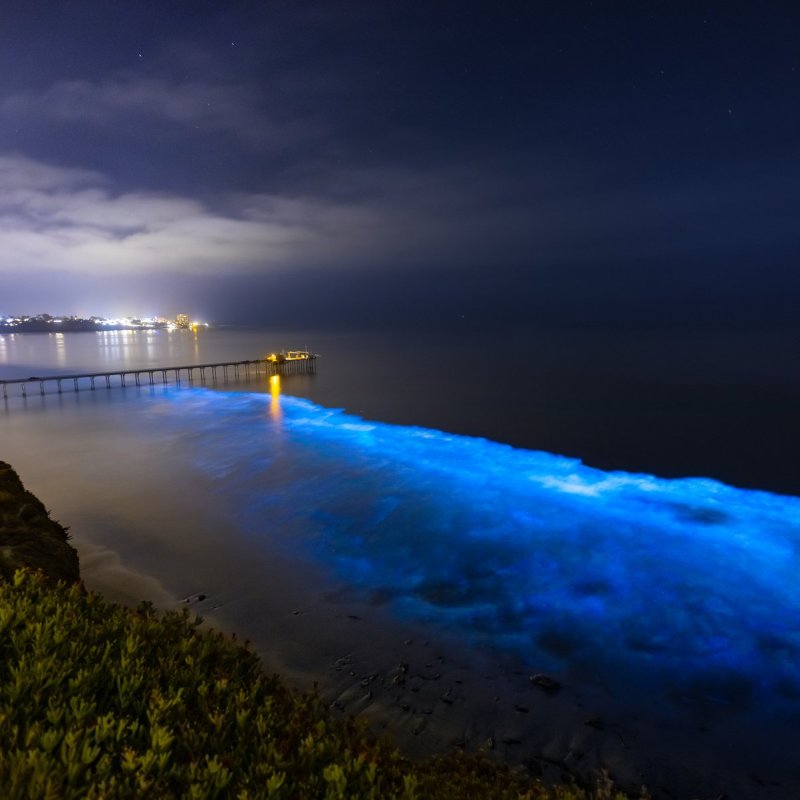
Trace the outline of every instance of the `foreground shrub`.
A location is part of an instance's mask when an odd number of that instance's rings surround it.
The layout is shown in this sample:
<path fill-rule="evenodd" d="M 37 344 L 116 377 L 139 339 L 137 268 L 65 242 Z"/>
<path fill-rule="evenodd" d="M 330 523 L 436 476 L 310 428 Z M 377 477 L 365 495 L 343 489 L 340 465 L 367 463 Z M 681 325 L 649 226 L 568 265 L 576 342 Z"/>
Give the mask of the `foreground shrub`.
<path fill-rule="evenodd" d="M 472 756 L 454 756 L 417 763 L 406 760 L 388 742 L 374 739 L 359 723 L 334 720 L 315 693 L 297 694 L 286 688 L 277 676 L 265 675 L 256 656 L 217 633 L 202 632 L 187 614 L 157 613 L 147 603 L 134 610 L 108 603 L 78 586 L 55 585 L 30 571 L 18 571 L 11 581 L 0 581 L 0 783 L 3 798 L 239 798 L 524 798 L 572 800 L 594 797 L 623 798 L 604 787 L 590 793 L 568 787 L 545 789 L 508 768 Z"/>

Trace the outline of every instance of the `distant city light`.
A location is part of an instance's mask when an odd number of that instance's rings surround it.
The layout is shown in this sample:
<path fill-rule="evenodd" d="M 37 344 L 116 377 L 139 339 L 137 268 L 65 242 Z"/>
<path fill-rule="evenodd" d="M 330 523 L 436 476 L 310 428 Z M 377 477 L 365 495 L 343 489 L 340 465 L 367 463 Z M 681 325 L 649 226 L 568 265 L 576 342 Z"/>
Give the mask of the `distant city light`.
<path fill-rule="evenodd" d="M 103 329 L 126 330 L 155 330 L 162 329 L 170 331 L 181 329 L 195 330 L 210 327 L 209 323 L 190 319 L 188 314 L 179 314 L 173 319 L 161 316 L 109 318 L 96 316 L 85 318 L 73 315 L 52 316 L 46 312 L 36 315 L 0 315 L 0 332 L 15 329 L 22 331 L 42 331 L 51 326 L 59 326 L 66 330 L 93 330 Z"/>

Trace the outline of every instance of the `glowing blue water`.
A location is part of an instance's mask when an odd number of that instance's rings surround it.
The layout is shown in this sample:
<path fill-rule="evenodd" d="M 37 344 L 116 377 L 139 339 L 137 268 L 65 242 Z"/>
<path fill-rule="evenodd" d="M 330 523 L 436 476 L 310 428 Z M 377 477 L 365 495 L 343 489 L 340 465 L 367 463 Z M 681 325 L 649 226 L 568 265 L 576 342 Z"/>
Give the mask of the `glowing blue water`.
<path fill-rule="evenodd" d="M 595 681 L 616 690 L 657 689 L 676 699 L 703 700 L 735 707 L 791 707 L 800 700 L 800 499 L 732 488 L 708 479 L 663 480 L 649 475 L 601 472 L 568 458 L 435 431 L 370 422 L 296 398 L 191 390 L 169 394 L 160 411 L 180 427 L 199 467 L 214 477 L 255 546 L 290 547 L 326 563 L 339 579 L 396 615 L 437 625 L 472 644 L 516 654 L 532 667 L 553 671 L 569 680 Z"/>

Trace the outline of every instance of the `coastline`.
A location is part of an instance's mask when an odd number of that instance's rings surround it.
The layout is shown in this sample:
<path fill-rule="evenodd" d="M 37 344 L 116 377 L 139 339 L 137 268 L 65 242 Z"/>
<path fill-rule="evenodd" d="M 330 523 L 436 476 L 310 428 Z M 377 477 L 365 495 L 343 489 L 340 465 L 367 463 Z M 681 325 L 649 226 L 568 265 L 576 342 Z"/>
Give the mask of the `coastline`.
<path fill-rule="evenodd" d="M 121 568 L 129 595 L 144 592 L 149 578 L 170 609 L 184 600 L 212 626 L 250 640 L 268 666 L 300 688 L 317 683 L 326 702 L 343 718 L 353 712 L 396 737 L 408 753 L 426 754 L 462 744 L 544 773 L 548 780 L 575 774 L 593 779 L 602 765 L 631 793 L 644 782 L 657 797 L 690 799 L 724 793 L 737 800 L 760 800 L 764 785 L 780 784 L 787 792 L 800 785 L 786 750 L 792 730 L 755 723 L 725 697 L 726 676 L 707 669 L 697 695 L 683 699 L 659 694 L 644 698 L 638 712 L 591 675 L 593 662 L 624 654 L 596 624 L 579 674 L 544 663 L 535 647 L 526 666 L 443 635 L 446 627 L 417 615 L 418 624 L 398 622 L 391 589 L 421 587 L 437 609 L 497 600 L 497 614 L 507 607 L 510 576 L 504 562 L 524 542 L 538 542 L 530 553 L 532 574 L 552 546 L 580 565 L 589 550 L 562 531 L 554 541 L 512 532 L 483 542 L 461 535 L 479 509 L 510 519 L 508 499 L 519 471 L 506 459 L 534 457 L 491 442 L 370 422 L 301 400 L 188 390 L 82 393 L 45 406 L 32 401 L 25 414 L 7 415 L 3 433 L 9 457 L 34 488 L 76 532 L 76 544 L 97 559 L 112 587 Z M 501 470 L 502 497 L 484 483 L 478 496 L 470 487 L 450 497 L 449 507 L 464 512 L 453 520 L 438 513 L 448 507 L 392 481 L 377 485 L 382 467 L 366 457 L 400 464 L 416 486 L 442 436 L 450 442 L 439 474 L 452 481 L 471 460 Z M 466 549 L 482 555 L 480 566 L 502 576 L 503 594 L 471 599 L 448 592 Z M 748 543 L 714 522 L 721 516 L 669 501 L 660 509 L 679 525 L 691 525 L 694 539 L 709 534 L 725 550 Z M 385 493 L 402 498 L 396 509 L 418 509 L 410 525 L 386 525 L 375 514 Z M 563 684 L 553 696 L 531 685 L 530 674 L 542 671 Z M 529 519 L 544 519 L 561 531 L 565 506 L 547 515 L 537 499 Z M 661 556 L 684 556 L 692 542 L 667 538 Z M 367 581 L 370 554 L 393 570 Z M 554 458 L 571 476 L 577 467 L 553 456 L 544 456 L 549 479 Z M 580 648 L 590 641 L 572 627 L 562 632 Z M 297 518 L 312 488 L 314 518 Z M 702 496 L 739 491 L 704 482 Z M 352 514 L 367 514 L 368 527 L 344 525 Z M 552 609 L 575 614 L 574 594 Z M 617 484 L 622 475 L 592 475 L 603 486 Z M 582 483 L 562 483 L 563 488 L 591 488 L 589 477 Z M 474 457 L 451 458 L 456 444 Z M 723 693 L 719 703 L 706 696 L 720 685 Z M 748 500 L 785 502 L 762 494 Z M 414 452 L 409 435 L 425 452 Z M 571 507 L 571 493 L 558 495 Z M 515 489 L 529 495 L 529 484 Z M 722 591 L 716 578 L 713 597 Z"/>
<path fill-rule="evenodd" d="M 344 721 L 352 716 L 367 722 L 375 734 L 386 735 L 407 757 L 422 759 L 459 750 L 480 752 L 502 763 L 520 766 L 546 783 L 576 782 L 589 786 L 605 772 L 624 791 L 638 796 L 643 777 L 629 761 L 629 748 L 617 725 L 608 730 L 593 721 L 591 693 L 564 686 L 555 692 L 543 690 L 531 681 L 531 675 L 512 661 L 501 663 L 486 654 L 471 652 L 452 639 L 431 636 L 430 630 L 388 619 L 379 608 L 366 606 L 347 590 L 319 593 L 275 582 L 275 594 L 269 608 L 253 609 L 253 627 L 242 624 L 232 627 L 220 608 L 230 607 L 232 600 L 203 594 L 179 598 L 154 577 L 127 567 L 115 551 L 79 539 L 76 543 L 85 567 L 84 585 L 109 600 L 133 607 L 145 599 L 161 610 L 188 608 L 203 619 L 203 629 L 221 630 L 254 648 L 268 672 L 274 671 L 298 692 L 315 687 L 333 714 Z"/>
<path fill-rule="evenodd" d="M 275 592 L 271 609 L 262 609 L 274 622 L 267 633 L 268 645 L 262 637 L 253 643 L 268 670 L 274 670 L 300 692 L 316 686 L 334 714 L 344 719 L 354 716 L 367 721 L 375 733 L 386 733 L 408 757 L 423 758 L 457 749 L 484 752 L 512 764 L 522 762 L 533 775 L 549 782 L 576 780 L 590 784 L 606 769 L 620 786 L 632 791 L 639 787 L 639 778 L 626 767 L 624 752 L 618 746 L 586 747 L 586 739 L 597 738 L 598 730 L 581 724 L 586 712 L 567 689 L 556 696 L 537 688 L 525 675 L 458 647 L 454 642 L 430 640 L 428 631 L 394 622 L 389 625 L 378 609 L 366 609 L 344 589 L 335 596 L 328 593 L 311 598 L 306 590 L 284 585 Z M 92 543 L 79 534 L 66 549 L 57 548 L 53 559 L 15 564 L 45 568 L 51 578 L 81 581 L 87 590 L 101 594 L 106 600 L 133 608 L 144 600 L 165 611 L 187 607 L 204 618 L 204 629 L 231 630 L 214 613 L 215 597 L 202 594 L 179 599 L 155 577 L 128 567 L 113 549 Z M 526 723 L 542 717 L 557 717 L 563 732 L 557 741 L 540 734 L 535 744 L 530 734 L 539 726 Z M 51 519 L 40 502 L 24 488 L 16 473 L 6 465 L 5 470 L 18 489 L 17 497 L 34 503 L 66 541 L 66 531 Z M 352 642 L 356 629 L 360 647 L 343 647 L 342 641 Z M 576 754 L 589 750 L 584 763 L 577 765 Z M 80 558 L 81 574 L 68 571 Z M 308 652 L 309 637 L 316 643 L 313 654 Z M 250 630 L 240 630 L 239 637 L 243 641 Z M 522 745 L 529 756 L 519 758 Z M 66 562 L 66 570 L 53 565 Z"/>
<path fill-rule="evenodd" d="M 34 556 L 30 549 L 25 552 L 26 558 L 19 557 L 11 564 L 7 549 L 3 551 L 4 567 L 13 566 L 15 570 L 27 569 L 30 573 L 20 572 L 0 576 L 0 580 L 4 593 L 4 621 L 13 623 L 11 629 L 6 628 L 8 657 L 12 665 L 18 661 L 27 666 L 26 672 L 35 666 L 32 684 L 37 697 L 49 697 L 52 708 L 63 702 L 58 692 L 49 690 L 43 694 L 44 689 L 37 682 L 41 665 L 51 663 L 63 645 L 66 657 L 77 660 L 72 669 L 83 669 L 81 659 L 87 653 L 102 649 L 103 659 L 107 659 L 111 649 L 122 648 L 125 655 L 119 662 L 119 655 L 112 657 L 105 670 L 111 667 L 112 674 L 120 670 L 117 679 L 118 692 L 102 691 L 104 708 L 109 701 L 114 709 L 122 697 L 132 698 L 124 690 L 132 667 L 134 681 L 138 670 L 144 663 L 140 657 L 130 659 L 131 643 L 137 641 L 135 636 L 117 633 L 113 639 L 102 633 L 96 643 L 94 629 L 97 624 L 120 626 L 125 630 L 144 626 L 161 627 L 160 617 L 151 610 L 160 603 L 174 607 L 175 599 L 153 578 L 126 568 L 117 554 L 107 548 L 90 545 L 85 539 L 79 544 L 86 570 L 86 580 L 81 580 L 80 574 L 71 571 L 78 563 L 77 551 L 69 545 L 64 548 L 52 548 L 53 539 L 66 545 L 66 530 L 58 523 L 51 520 L 42 503 L 24 488 L 19 478 L 9 465 L 2 462 L 0 466 L 0 476 L 3 480 L 4 493 L 0 497 L 5 514 L 0 521 L 0 541 L 6 543 L 16 532 L 13 526 L 14 512 L 30 522 L 29 542 L 37 539 L 37 531 L 43 531 L 43 542 L 37 541 Z M 312 784 L 334 779 L 329 771 L 335 767 L 342 789 L 361 774 L 366 774 L 370 787 L 374 787 L 376 781 L 396 780 L 398 768 L 406 786 L 403 797 L 408 796 L 408 788 L 421 779 L 436 796 L 450 797 L 447 770 L 457 769 L 454 743 L 447 742 L 445 747 L 430 747 L 429 741 L 424 752 L 419 753 L 421 762 L 409 761 L 393 750 L 397 743 L 397 737 L 377 742 L 371 737 L 363 735 L 352 720 L 353 715 L 368 720 L 370 716 L 352 709 L 340 723 L 330 727 L 329 715 L 337 710 L 346 711 L 341 701 L 334 702 L 327 710 L 309 695 L 307 685 L 303 687 L 295 686 L 294 703 L 302 707 L 309 702 L 316 707 L 314 714 L 322 718 L 313 729 L 317 738 L 328 728 L 337 748 L 349 748 L 344 752 L 354 758 L 350 749 L 354 746 L 360 753 L 353 766 L 355 774 L 347 779 L 341 771 L 342 756 L 333 755 L 334 761 L 327 766 L 324 754 L 318 767 L 308 763 L 308 756 L 304 755 L 293 770 L 292 781 L 303 780 L 303 771 Z M 215 660 L 208 661 L 211 646 L 219 653 L 214 658 L 233 659 L 237 670 L 252 671 L 259 659 L 254 664 L 252 652 L 247 648 L 237 647 L 235 634 L 232 638 L 208 629 L 208 624 L 199 626 L 207 631 L 195 634 L 196 623 L 191 623 L 191 616 L 165 616 L 163 620 L 163 629 L 166 636 L 159 644 L 178 656 L 178 665 L 195 664 L 194 669 L 187 671 L 201 680 L 211 681 L 218 693 L 227 683 L 216 678 Z M 18 790 L 23 784 L 29 788 L 46 783 L 50 791 L 60 784 L 62 788 L 84 785 L 95 788 L 93 771 L 79 766 L 68 750 L 65 756 L 62 748 L 61 755 L 38 759 L 34 773 L 26 775 L 17 764 L 19 753 L 10 758 L 0 758 L 0 777 L 11 782 L 6 786 L 12 791 Z M 558 797 L 583 798 L 585 794 L 578 789 L 555 786 L 551 791 L 521 772 L 509 769 L 501 763 L 489 769 L 478 760 L 465 761 L 466 773 L 457 777 L 465 786 L 484 785 L 488 775 L 490 782 L 494 773 L 502 786 L 502 796 L 520 796 L 542 798 Z M 87 729 L 87 716 L 49 718 L 44 728 L 35 721 L 35 709 L 16 704 L 13 709 L 19 727 L 14 728 L 12 739 L 21 725 L 24 730 L 29 723 L 32 727 L 27 734 L 25 749 L 46 747 L 52 749 L 44 742 L 51 742 L 62 736 L 80 736 L 79 732 L 69 727 L 77 723 L 84 736 Z M 153 754 L 143 754 L 141 768 L 123 768 L 120 778 L 126 774 L 142 786 L 153 785 L 153 778 L 148 759 Z M 68 693 L 73 702 L 77 697 L 71 693 L 80 691 L 91 704 L 88 708 L 98 708 L 99 698 L 95 679 L 85 687 L 79 680 Z M 249 680 L 263 685 L 265 680 L 286 696 L 285 677 L 268 678 L 262 661 L 259 677 L 251 674 Z M 107 756 L 96 765 L 97 780 L 102 774 L 104 783 L 117 767 Z M 278 721 L 277 733 L 281 739 L 292 735 L 291 727 L 296 725 L 295 718 L 287 716 L 283 725 Z M 127 727 L 134 735 L 139 726 L 130 727 L 125 717 L 131 706 L 123 705 L 119 712 L 123 714 L 117 737 L 121 737 Z M 257 758 L 256 762 L 245 760 L 239 765 L 249 782 L 254 769 L 258 772 L 260 762 Z M 251 731 L 247 736 L 259 743 L 262 748 L 274 746 L 270 744 L 272 737 Z M 77 647 L 66 631 L 69 624 L 82 629 L 81 646 Z M 174 788 L 184 766 L 177 761 L 172 768 L 168 785 Z M 203 660 L 200 669 L 191 656 L 183 654 L 195 646 L 202 648 Z M 102 750 L 104 746 L 93 748 L 90 760 L 83 749 L 83 765 L 92 765 Z M 180 605 L 194 607 L 207 599 L 203 594 L 195 598 L 185 598 Z M 152 737 L 168 732 L 170 743 L 174 734 L 153 723 Z M 1 705 L 25 690 L 17 679 L 17 694 L 4 694 Z M 337 668 L 341 670 L 346 660 L 348 666 L 356 666 L 352 658 L 336 659 Z M 206 756 L 210 761 L 225 755 L 211 748 Z M 189 781 L 196 779 L 194 760 L 188 764 Z M 208 719 L 201 713 L 202 727 L 210 732 L 218 728 L 208 726 Z M 38 619 L 39 608 L 44 615 L 49 615 L 49 625 L 44 625 Z M 417 675 L 406 666 L 399 674 L 408 673 L 408 680 L 413 681 Z M 239 714 L 263 713 L 245 705 Z M 371 769 L 363 772 L 364 755 L 373 762 Z M 449 757 L 440 761 L 430 757 L 439 751 Z M 309 733 L 302 741 L 300 753 L 313 737 Z M 314 725 L 313 717 L 308 722 L 307 709 L 301 714 L 307 725 Z M 5 747 L 10 747 L 9 730 L 4 730 Z M 268 705 L 263 712 L 275 719 L 272 706 Z M 240 778 L 234 770 L 227 779 L 239 782 Z M 274 777 L 281 782 L 286 778 L 282 771 Z M 152 745 L 156 754 L 163 752 L 157 743 Z M 367 682 L 375 682 L 380 677 L 374 673 Z M 180 701 L 169 698 L 169 704 L 180 706 Z M 150 677 L 159 670 L 150 667 L 147 673 Z M 160 698 L 158 708 L 163 708 L 164 698 L 156 691 Z M 181 638 L 172 639 L 177 630 L 182 630 Z M 98 593 L 105 595 L 105 603 L 97 600 Z M 162 771 L 167 763 L 165 755 L 160 762 Z M 135 752 L 128 748 L 126 759 L 130 759 Z M 285 754 L 278 764 L 287 767 Z M 126 604 L 133 606 L 126 614 L 122 608 Z M 405 679 L 393 682 L 397 687 L 405 683 Z M 350 622 L 360 621 L 356 616 L 349 615 Z M 223 669 L 223 674 L 230 675 L 230 666 Z M 118 790 L 123 785 L 112 777 Z M 407 640 L 404 644 L 408 648 L 414 643 Z M 293 617 L 301 616 L 303 612 L 294 612 Z M 63 684 L 60 680 L 56 685 L 63 690 Z M 350 669 L 348 674 L 354 677 L 355 671 Z M 93 667 L 96 673 L 99 665 L 93 663 Z M 370 797 L 375 796 L 373 788 L 369 792 Z M 354 733 L 359 739 L 350 741 Z M 390 755 L 390 760 L 385 764 L 386 755 Z M 110 676 L 104 671 L 105 681 Z M 99 719 L 91 725 L 100 725 Z M 439 680 L 437 675 L 430 680 Z M 323 647 L 331 643 L 330 638 Z M 45 552 L 50 545 L 51 552 Z M 205 692 L 199 696 L 206 698 Z"/>
<path fill-rule="evenodd" d="M 722 708 L 718 720 L 696 720 L 697 730 L 667 716 L 657 720 L 644 718 L 634 710 L 622 711 L 605 689 L 567 680 L 554 692 L 547 692 L 531 681 L 531 673 L 515 661 L 472 650 L 422 627 L 389 620 L 381 608 L 366 604 L 342 586 L 339 592 L 320 592 L 283 585 L 276 574 L 266 577 L 275 587 L 269 607 L 250 608 L 251 626 L 241 619 L 234 627 L 228 620 L 232 605 L 247 605 L 247 599 L 209 595 L 178 599 L 158 584 L 168 608 L 187 606 L 204 619 L 204 626 L 225 631 L 251 646 L 261 657 L 265 670 L 279 673 L 287 684 L 303 692 L 314 685 L 334 715 L 344 720 L 352 716 L 367 722 L 375 734 L 386 734 L 408 758 L 421 759 L 457 750 L 483 753 L 501 763 L 516 765 L 549 784 L 577 781 L 588 786 L 605 773 L 619 789 L 636 798 L 644 785 L 654 800 L 692 800 L 697 797 L 761 800 L 766 797 L 782 798 L 800 786 L 799 776 L 788 769 L 788 752 L 779 750 L 790 746 L 793 727 L 775 728 L 765 739 L 744 741 L 733 717 Z M 107 579 L 121 567 L 141 589 L 152 584 L 153 578 L 126 569 L 118 559 L 105 551 L 102 560 L 111 566 Z"/>
<path fill-rule="evenodd" d="M 607 690 L 561 676 L 559 691 L 547 692 L 531 681 L 531 672 L 512 660 L 468 648 L 424 625 L 403 623 L 391 618 L 379 598 L 367 599 L 307 564 L 289 564 L 282 558 L 255 567 L 271 591 L 254 597 L 247 592 L 248 575 L 241 575 L 242 583 L 211 585 L 199 575 L 185 596 L 179 596 L 188 583 L 163 578 L 176 572 L 169 567 L 158 577 L 134 566 L 107 544 L 97 544 L 78 533 L 73 541 L 82 558 L 85 587 L 132 606 L 145 599 L 164 609 L 187 607 L 204 618 L 206 627 L 230 632 L 241 641 L 250 640 L 267 670 L 279 673 L 292 686 L 305 690 L 314 684 L 334 714 L 345 720 L 351 715 L 367 721 L 376 733 L 386 732 L 409 757 L 420 758 L 458 748 L 485 753 L 506 763 L 521 765 L 547 782 L 577 779 L 590 784 L 605 769 L 620 788 L 635 796 L 644 783 L 655 798 L 727 797 L 748 800 L 764 797 L 764 786 L 775 786 L 775 798 L 799 785 L 798 776 L 786 772 L 787 754 L 774 748 L 791 741 L 791 730 L 774 730 L 762 741 L 743 742 L 731 713 L 721 709 L 717 720 L 697 720 L 701 734 L 665 717 L 655 722 L 621 710 Z M 286 577 L 301 568 L 306 579 L 302 586 Z"/>
<path fill-rule="evenodd" d="M 565 673 L 537 659 L 525 666 L 445 637 L 439 625 L 400 623 L 392 613 L 392 595 L 347 589 L 347 568 L 337 576 L 333 562 L 353 545 L 366 556 L 360 535 L 328 541 L 316 522 L 304 534 L 293 517 L 310 486 L 316 487 L 314 509 L 344 501 L 341 484 L 324 485 L 332 453 L 372 453 L 375 434 L 407 436 L 408 431 L 342 418 L 343 427 L 310 427 L 321 437 L 343 432 L 352 447 L 324 445 L 320 452 L 292 438 L 292 408 L 336 423 L 335 412 L 294 400 L 283 403 L 283 424 L 272 431 L 274 405 L 269 398 L 225 397 L 192 391 L 136 392 L 127 396 L 139 401 L 136 415 L 126 414 L 125 392 L 78 395 L 51 409 L 8 418 L 6 446 L 22 474 L 76 532 L 76 545 L 89 542 L 113 583 L 113 564 L 159 582 L 168 608 L 185 598 L 199 598 L 188 605 L 215 627 L 251 641 L 268 666 L 297 686 L 319 685 L 323 698 L 342 716 L 357 712 L 378 730 L 389 729 L 410 753 L 430 753 L 457 744 L 481 750 L 491 739 L 493 754 L 557 778 L 563 773 L 595 777 L 599 765 L 606 766 L 625 789 L 635 793 L 644 782 L 657 797 L 686 798 L 725 792 L 738 800 L 760 799 L 761 783 L 800 787 L 786 750 L 787 731 L 744 719 L 735 706 L 683 700 L 683 707 L 665 695 L 646 696 L 640 710 L 622 707 L 619 696 L 591 678 L 591 660 L 619 653 L 597 625 L 582 675 Z M 426 585 L 435 590 L 439 564 L 445 564 L 469 542 L 451 534 L 463 529 L 426 514 L 413 525 L 446 524 L 440 546 L 426 555 L 427 542 L 413 538 L 389 553 L 400 583 L 380 580 L 385 587 L 401 586 L 411 564 L 434 569 Z M 551 675 L 563 685 L 554 696 L 531 692 L 530 674 L 541 671 Z M 369 486 L 348 480 L 354 490 L 341 514 L 362 508 Z M 326 550 L 293 549 L 307 534 Z M 433 442 L 440 434 L 415 429 L 419 443 Z M 505 554 L 518 538 L 499 537 L 496 544 Z M 397 449 L 417 467 L 424 462 L 409 452 L 405 442 Z M 312 472 L 290 462 L 301 452 Z M 376 536 L 392 534 L 376 517 Z M 726 677 L 707 675 L 711 689 Z M 582 647 L 581 637 L 572 629 L 565 632 Z M 482 502 L 488 509 L 492 496 L 483 491 Z M 568 548 L 580 561 L 581 545 Z M 542 540 L 532 554 L 548 552 Z M 433 543 L 438 539 L 431 528 L 425 536 Z M 76 422 L 66 436 L 64 420 Z M 502 482 L 505 493 L 511 488 L 508 475 Z M 415 585 L 425 575 L 415 571 Z M 470 448 L 478 442 L 457 441 Z"/>

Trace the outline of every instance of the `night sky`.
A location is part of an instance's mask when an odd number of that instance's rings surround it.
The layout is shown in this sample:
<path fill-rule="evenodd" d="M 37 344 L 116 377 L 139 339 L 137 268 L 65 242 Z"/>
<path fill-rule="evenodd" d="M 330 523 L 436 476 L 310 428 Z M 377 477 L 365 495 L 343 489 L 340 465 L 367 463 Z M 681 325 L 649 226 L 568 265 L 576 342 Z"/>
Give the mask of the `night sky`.
<path fill-rule="evenodd" d="M 216 321 L 294 322 L 346 327 L 477 319 L 487 324 L 750 327 L 797 324 L 800 156 L 800 15 L 791 4 L 444 2 L 95 2 L 3 3 L 0 21 L 0 313 L 173 314 L 181 310 Z M 304 301 L 279 308 L 272 298 L 288 291 Z"/>

